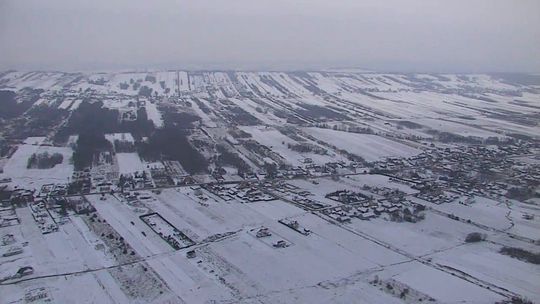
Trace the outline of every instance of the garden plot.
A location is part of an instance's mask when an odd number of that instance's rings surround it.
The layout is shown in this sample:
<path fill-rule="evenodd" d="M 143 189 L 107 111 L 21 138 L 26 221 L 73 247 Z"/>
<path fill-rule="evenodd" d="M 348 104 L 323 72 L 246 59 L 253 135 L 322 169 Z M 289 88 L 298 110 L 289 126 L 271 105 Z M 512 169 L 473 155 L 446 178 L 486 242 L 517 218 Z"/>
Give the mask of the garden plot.
<path fill-rule="evenodd" d="M 327 206 L 336 206 L 341 204 L 334 200 L 327 198 L 326 195 L 332 192 L 339 190 L 350 190 L 356 192 L 365 192 L 361 189 L 361 185 L 348 185 L 340 181 L 335 181 L 328 178 L 320 178 L 315 180 L 317 183 L 316 185 L 309 181 L 300 179 L 296 180 L 289 181 L 289 185 L 290 184 L 299 188 L 298 190 L 294 190 L 290 192 L 295 192 L 297 196 L 310 198 Z M 365 193 L 369 195 L 372 193 Z M 294 197 L 296 195 L 291 195 Z"/>
<path fill-rule="evenodd" d="M 195 244 L 192 240 L 157 213 L 152 213 L 140 217 L 142 221 L 146 223 L 150 228 L 172 247 L 177 250 L 189 247 Z"/>

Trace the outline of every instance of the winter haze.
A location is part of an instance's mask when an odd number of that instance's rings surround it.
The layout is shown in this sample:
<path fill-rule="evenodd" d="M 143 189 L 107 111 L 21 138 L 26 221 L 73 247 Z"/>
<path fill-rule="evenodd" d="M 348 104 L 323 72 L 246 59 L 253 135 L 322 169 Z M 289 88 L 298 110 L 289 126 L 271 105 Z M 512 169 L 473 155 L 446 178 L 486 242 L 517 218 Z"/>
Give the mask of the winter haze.
<path fill-rule="evenodd" d="M 540 2 L 487 0 L 463 1 L 389 1 L 261 0 L 133 1 L 72 1 L 68 0 L 36 1 L 5 0 L 0 3 L 0 68 L 49 69 L 73 69 L 149 68 L 230 69 L 307 69 L 352 66 L 361 68 L 391 71 L 463 72 L 539 72 L 540 65 Z"/>

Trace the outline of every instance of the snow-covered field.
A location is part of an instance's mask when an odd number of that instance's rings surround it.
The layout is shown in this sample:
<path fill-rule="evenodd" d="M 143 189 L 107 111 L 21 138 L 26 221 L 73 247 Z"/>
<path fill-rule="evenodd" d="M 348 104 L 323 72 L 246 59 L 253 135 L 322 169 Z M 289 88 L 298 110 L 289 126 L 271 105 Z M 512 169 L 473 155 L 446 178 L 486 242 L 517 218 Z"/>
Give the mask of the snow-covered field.
<path fill-rule="evenodd" d="M 470 136 L 483 138 L 492 137 L 501 137 L 501 134 L 496 133 L 491 131 L 484 130 L 477 127 L 470 126 L 465 124 L 442 119 L 420 118 L 422 119 L 415 119 L 414 122 L 438 131 L 443 132 L 448 132 L 459 135 L 464 136 Z"/>
<path fill-rule="evenodd" d="M 421 153 L 421 151 L 398 142 L 375 135 L 367 134 L 359 134 L 319 128 L 304 128 L 303 130 L 314 137 L 337 147 L 364 158 L 366 161 L 374 161 L 389 157 L 409 157 Z"/>
<path fill-rule="evenodd" d="M 148 118 L 148 119 L 152 121 L 156 127 L 162 127 L 163 125 L 163 121 L 162 116 L 158 109 L 157 110 L 157 105 L 154 103 L 149 102 L 147 103 L 146 104 L 146 110 Z"/>
<path fill-rule="evenodd" d="M 252 303 L 253 298 L 262 303 L 307 303 L 350 302 L 361 303 L 402 303 L 398 296 L 369 284 L 376 277 L 384 281 L 392 279 L 417 293 L 425 294 L 442 303 L 493 303 L 504 298 L 499 294 L 449 273 L 442 268 L 434 267 L 411 260 L 410 256 L 433 259 L 437 265 L 452 267 L 487 282 L 519 292 L 532 299 L 537 299 L 535 277 L 538 269 L 497 253 L 497 246 L 486 243 L 469 245 L 464 243 L 465 235 L 474 230 L 469 225 L 429 212 L 425 220 L 415 224 L 390 222 L 380 219 L 365 221 L 354 219 L 345 229 L 320 217 L 281 200 L 244 204 L 234 201 L 225 202 L 204 191 L 210 199 L 203 203 L 190 187 L 163 190 L 160 194 L 144 192 L 140 201 L 146 208 L 144 213 L 156 212 L 199 245 L 175 251 L 139 218 L 142 209 L 122 199 L 121 195 L 107 195 L 103 201 L 98 195 L 87 196 L 97 213 L 121 236 L 169 288 L 165 299 L 190 303 L 207 303 L 211 300 L 228 303 Z M 0 292 L 9 294 L 10 302 L 19 299 L 28 288 L 49 287 L 51 296 L 58 301 L 73 301 L 67 289 L 82 283 L 90 291 L 79 293 L 79 301 L 99 300 L 105 302 L 127 303 L 131 301 L 115 274 L 102 268 L 116 263 L 100 240 L 77 215 L 70 215 L 71 221 L 63 225 L 59 232 L 43 236 L 31 220 L 25 225 L 10 227 L 19 239 L 29 241 L 29 245 L 18 265 L 27 264 L 35 265 L 36 276 L 65 272 L 69 284 L 64 283 L 64 277 L 41 278 L 15 285 L 0 286 Z M 389 183 L 385 176 L 364 176 L 354 180 L 345 179 L 341 182 L 321 178 L 314 194 L 320 197 L 327 191 L 346 188 L 357 191 L 362 184 L 396 187 L 406 187 L 399 184 Z M 264 240 L 257 238 L 250 230 L 267 227 L 277 239 L 285 239 L 290 245 L 285 248 L 276 248 Z M 284 218 L 295 220 L 313 232 L 309 235 L 303 235 L 279 223 Z M 1 263 L 0 272 L 6 273 L 17 268 L 9 263 Z M 314 188 L 312 183 L 297 181 L 295 185 L 305 190 Z M 30 215 L 27 208 L 16 211 L 25 222 Z M 185 258 L 188 250 L 195 250 L 195 258 Z M 497 265 L 511 265 L 499 270 Z M 84 271 L 76 276 L 70 273 Z M 84 269 L 94 269 L 86 274 Z"/>
<path fill-rule="evenodd" d="M 72 148 L 46 146 L 42 146 L 31 144 L 23 144 L 18 146 L 17 150 L 5 164 L 3 168 L 4 172 L 0 174 L 0 177 L 6 177 L 11 178 L 14 184 L 29 189 L 40 189 L 42 185 L 53 183 L 67 183 L 73 172 L 73 165 L 71 164 Z M 48 169 L 27 169 L 28 159 L 35 153 L 44 153 L 46 152 L 50 154 L 59 153 L 64 157 L 62 163 L 56 165 L 52 168 Z M 32 143 L 41 142 L 37 139 L 29 139 L 25 142 Z"/>
<path fill-rule="evenodd" d="M 133 173 L 138 171 L 141 172 L 145 170 L 146 168 L 142 162 L 139 156 L 136 152 L 131 153 L 116 153 L 116 158 L 118 163 L 119 169 L 119 174 L 124 174 Z"/>
<path fill-rule="evenodd" d="M 322 164 L 336 160 L 336 154 L 329 150 L 328 149 L 326 155 L 317 154 L 312 152 L 301 153 L 295 151 L 288 147 L 290 145 L 295 145 L 299 143 L 271 127 L 256 126 L 258 127 L 241 127 L 242 130 L 252 135 L 255 140 L 261 144 L 266 146 L 283 157 L 287 162 L 295 166 L 303 164 L 306 158 L 310 158 L 315 164 Z M 321 147 L 315 143 L 308 141 L 311 144 Z"/>

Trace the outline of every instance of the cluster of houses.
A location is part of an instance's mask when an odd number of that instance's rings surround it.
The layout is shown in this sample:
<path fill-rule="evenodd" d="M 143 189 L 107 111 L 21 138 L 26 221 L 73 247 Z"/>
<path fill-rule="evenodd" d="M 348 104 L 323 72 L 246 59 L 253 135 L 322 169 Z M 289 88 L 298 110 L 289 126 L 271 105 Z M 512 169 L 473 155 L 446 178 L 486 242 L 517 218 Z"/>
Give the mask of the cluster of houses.
<path fill-rule="evenodd" d="M 235 184 L 210 184 L 205 186 L 206 189 L 212 193 L 219 196 L 222 200 L 229 201 L 235 199 L 243 203 L 265 201 L 270 201 L 275 200 L 275 197 L 267 193 L 263 192 L 260 188 L 258 184 L 250 182 L 242 182 Z"/>
<path fill-rule="evenodd" d="M 352 161 L 347 163 L 343 161 L 330 162 L 323 164 L 318 164 L 314 163 L 310 158 L 305 158 L 302 166 L 291 167 L 287 167 L 280 169 L 278 169 L 275 178 L 285 178 L 312 177 L 329 175 L 336 174 L 353 173 L 358 172 L 359 169 L 365 166 L 361 163 Z"/>
<path fill-rule="evenodd" d="M 288 183 L 282 181 L 278 182 L 275 182 L 271 184 L 265 183 L 265 187 L 270 185 L 274 191 L 285 197 L 295 203 L 303 206 L 308 209 L 315 210 L 321 209 L 329 206 L 329 205 L 313 199 L 308 196 L 314 195 L 310 192 L 302 189 L 298 187 Z"/>
<path fill-rule="evenodd" d="M 90 171 L 89 169 L 82 171 L 74 171 L 70 182 L 68 188 L 68 193 L 71 194 L 80 193 L 87 194 L 91 192 L 92 188 L 92 181 Z"/>
<path fill-rule="evenodd" d="M 133 190 L 140 189 L 149 188 L 153 187 L 153 182 L 145 171 L 139 171 L 129 174 L 121 174 L 119 178 L 117 186 L 122 192 L 126 190 Z"/>
<path fill-rule="evenodd" d="M 169 174 L 164 167 L 153 167 L 149 169 L 152 178 L 156 187 L 165 187 L 174 185 L 175 183 L 173 179 Z"/>
<path fill-rule="evenodd" d="M 364 203 L 370 200 L 370 197 L 363 193 L 356 192 L 348 190 L 339 190 L 334 192 L 326 194 L 325 197 L 341 203 L 350 205 L 355 204 Z"/>
<path fill-rule="evenodd" d="M 8 205 L 21 206 L 34 201 L 35 196 L 35 192 L 34 190 L 22 189 L 18 188 L 20 189 L 16 189 L 9 191 L 9 199 L 3 201 L 3 205 Z"/>
<path fill-rule="evenodd" d="M 95 211 L 95 208 L 88 202 L 84 196 L 76 196 L 78 197 L 74 197 L 60 198 L 65 200 L 65 202 L 66 206 L 73 210 L 75 213 L 80 214 L 88 214 Z"/>
<path fill-rule="evenodd" d="M 48 196 L 59 196 L 66 195 L 68 190 L 68 186 L 65 184 L 47 184 L 42 186 L 37 196 L 43 197 Z"/>
<path fill-rule="evenodd" d="M 404 221 L 415 223 L 425 218 L 423 213 L 424 207 L 420 205 L 414 204 L 408 201 L 404 200 L 400 202 L 393 202 L 388 199 L 384 198 L 383 199 L 373 200 L 365 200 L 362 202 L 356 204 L 342 205 L 326 209 L 323 212 L 329 217 L 338 222 L 345 223 L 350 222 L 352 218 L 357 218 L 363 220 L 368 220 L 380 217 L 386 215 L 386 219 L 399 222 Z"/>
<path fill-rule="evenodd" d="M 421 154 L 407 159 L 392 159 L 375 163 L 373 172 L 389 175 L 393 178 L 410 184 L 413 188 L 421 191 L 419 197 L 434 203 L 446 203 L 455 200 L 458 196 L 475 195 L 496 198 L 506 195 L 508 190 L 515 187 L 521 188 L 536 187 L 540 178 L 540 165 L 536 162 L 520 161 L 521 157 L 531 157 L 531 152 L 538 148 L 532 143 L 520 141 L 510 145 L 490 146 L 482 146 L 476 145 L 447 148 L 429 148 Z"/>
<path fill-rule="evenodd" d="M 432 190 L 430 191 L 423 191 L 415 194 L 415 197 L 419 198 L 426 201 L 436 204 L 440 204 L 449 203 L 453 202 L 461 196 L 452 193 L 448 191 L 436 191 Z"/>

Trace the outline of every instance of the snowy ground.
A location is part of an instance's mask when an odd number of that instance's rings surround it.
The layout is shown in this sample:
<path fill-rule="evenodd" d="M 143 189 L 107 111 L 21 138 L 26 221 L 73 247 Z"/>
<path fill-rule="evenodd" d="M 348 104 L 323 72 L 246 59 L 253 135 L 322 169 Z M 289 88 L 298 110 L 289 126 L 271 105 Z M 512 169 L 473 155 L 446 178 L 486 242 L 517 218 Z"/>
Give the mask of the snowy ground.
<path fill-rule="evenodd" d="M 131 153 L 116 153 L 116 158 L 118 163 L 119 169 L 119 174 L 125 174 L 144 171 L 146 168 L 139 156 L 136 152 Z"/>
<path fill-rule="evenodd" d="M 17 150 L 5 164 L 3 169 L 4 173 L 0 174 L 0 178 L 8 177 L 13 180 L 13 184 L 21 186 L 28 189 L 40 189 L 42 185 L 53 183 L 67 183 L 73 172 L 73 165 L 70 163 L 72 155 L 72 148 L 46 146 L 42 146 L 31 144 L 23 144 L 18 146 Z M 48 152 L 49 154 L 58 153 L 62 154 L 63 158 L 63 162 L 50 169 L 27 169 L 28 160 L 33 153 L 43 153 Z M 29 139 L 25 142 L 32 143 L 36 143 L 36 139 Z"/>
<path fill-rule="evenodd" d="M 134 143 L 134 139 L 131 133 L 113 133 L 109 134 L 105 134 L 106 139 L 112 144 L 114 144 L 114 141 L 119 140 L 117 141 L 125 142 Z"/>
<path fill-rule="evenodd" d="M 438 264 L 465 272 L 485 282 L 537 299 L 535 277 L 538 272 L 538 267 L 501 255 L 497 251 L 499 247 L 490 243 L 464 244 L 464 237 L 475 229 L 468 225 L 428 211 L 425 220 L 415 224 L 390 222 L 381 218 L 368 221 L 355 219 L 344 227 L 333 224 L 316 213 L 308 212 L 281 200 L 243 204 L 234 200 L 226 202 L 203 190 L 203 195 L 210 198 L 203 201 L 188 187 L 164 190 L 158 195 L 148 192 L 140 193 L 142 206 L 129 203 L 119 195 L 107 195 L 103 201 L 96 195 L 88 197 L 100 216 L 121 236 L 168 287 L 170 291 L 164 299 L 189 303 L 209 303 L 213 300 L 224 303 L 307 303 L 350 302 L 361 303 L 402 303 L 399 297 L 369 284 L 376 276 L 383 280 L 393 279 L 417 293 L 425 294 L 439 302 L 490 303 L 503 299 L 501 295 L 438 268 L 416 262 L 410 257 L 429 258 Z M 70 283 L 65 285 L 63 276 L 31 280 L 23 284 L 0 286 L 0 292 L 8 292 L 10 301 L 18 300 L 27 289 L 44 286 L 49 287 L 55 300 L 69 302 L 72 298 L 64 291 L 83 283 L 89 291 L 79 294 L 81 302 L 99 299 L 103 302 L 129 303 L 130 299 L 116 278 L 100 268 L 116 264 L 114 258 L 108 255 L 99 236 L 94 235 L 78 216 L 70 215 L 71 221 L 61 227 L 59 232 L 43 235 L 29 217 L 29 209 L 23 208 L 16 211 L 22 220 L 31 224 L 14 226 L 0 231 L 14 231 L 18 239 L 30 242 L 18 264 L 35 264 L 35 276 L 99 269 L 86 274 L 66 275 Z M 325 192 L 345 188 L 356 190 L 363 184 L 385 186 L 405 189 L 404 185 L 391 183 L 383 176 L 362 175 L 339 182 L 321 178 L 315 189 L 312 183 L 299 181 L 293 183 L 301 189 L 311 189 L 317 197 L 322 197 Z M 175 251 L 138 217 L 148 212 L 157 212 L 172 225 L 197 243 L 194 247 Z M 277 221 L 285 218 L 296 221 L 313 232 L 305 236 Z M 274 234 L 271 242 L 256 237 L 250 230 L 266 227 Z M 279 238 L 285 240 L 291 245 L 285 248 L 275 248 L 272 243 Z M 2 263 L 0 274 L 17 268 L 12 263 Z M 196 257 L 191 259 L 185 257 L 188 250 L 194 250 Z M 511 265 L 500 270 L 492 264 Z M 38 256 L 35 252 L 48 252 Z"/>
<path fill-rule="evenodd" d="M 297 152 L 289 148 L 288 145 L 300 144 L 298 142 L 281 133 L 277 130 L 271 127 L 265 127 L 259 126 L 257 127 L 242 127 L 240 128 L 254 137 L 252 138 L 261 144 L 266 146 L 283 157 L 287 162 L 295 166 L 304 164 L 306 158 L 311 158 L 314 163 L 319 164 L 335 161 L 337 155 L 327 148 L 327 155 L 322 155 L 310 152 L 304 153 Z M 320 146 L 310 141 L 305 141 L 318 146 Z"/>
<path fill-rule="evenodd" d="M 161 114 L 157 108 L 157 106 L 155 103 L 147 102 L 146 105 L 146 110 L 148 118 L 148 119 L 152 121 L 156 127 L 162 127 L 163 125 L 163 120 Z"/>
<path fill-rule="evenodd" d="M 470 204 L 454 202 L 437 205 L 414 197 L 417 191 L 384 175 L 361 174 L 347 176 L 288 180 L 283 182 L 298 187 L 296 193 L 281 191 L 268 183 L 259 188 L 280 196 L 275 200 L 250 203 L 232 198 L 227 201 L 198 186 L 134 191 L 128 194 L 86 195 L 87 199 L 96 210 L 95 215 L 70 214 L 63 218 L 54 210 L 47 211 L 60 230 L 43 235 L 28 205 L 16 208 L 15 214 L 20 224 L 0 228 L 0 237 L 13 233 L 15 244 L 0 245 L 0 303 L 25 303 L 25 293 L 43 287 L 53 303 L 418 303 L 418 297 L 434 303 L 495 303 L 516 294 L 540 303 L 539 266 L 499 253 L 503 246 L 517 247 L 538 253 L 538 245 L 520 238 L 538 239 L 540 213 L 538 198 L 525 202 L 476 196 Z M 0 77 L 2 89 L 21 91 L 26 87 L 45 89 L 36 99 L 35 104 L 71 112 L 89 97 L 102 100 L 106 108 L 135 112 L 143 103 L 148 117 L 157 128 L 165 126 L 159 104 L 188 107 L 201 118 L 200 138 L 211 142 L 208 151 L 228 138 L 227 148 L 236 150 L 256 173 L 259 169 L 254 163 L 267 157 L 254 155 L 236 140 L 231 140 L 230 130 L 238 128 L 252 135 L 251 139 L 269 148 L 289 165 L 302 165 L 308 157 L 316 164 L 348 160 L 345 151 L 372 161 L 393 157 L 415 156 L 437 136 L 431 130 L 481 138 L 509 136 L 513 133 L 538 137 L 538 87 L 510 84 L 489 75 L 399 75 L 343 70 L 320 72 L 231 72 L 140 71 L 100 73 L 5 72 Z M 328 193 L 346 189 L 380 199 L 363 185 L 402 190 L 408 200 L 426 206 L 425 219 L 416 223 L 391 221 L 388 213 L 369 220 L 354 218 L 345 224 L 321 211 L 306 210 L 292 199 L 309 198 L 333 208 L 343 204 L 325 197 Z M 11 178 L 13 185 L 38 189 L 44 184 L 68 182 L 73 170 L 70 160 L 78 136 L 72 136 L 65 147 L 50 146 L 49 137 L 27 137 L 12 156 L 0 160 L 1 178 Z M 115 161 L 105 169 L 123 174 L 163 167 L 162 162 L 146 163 L 133 153 L 115 153 Z M 64 161 L 50 169 L 26 169 L 31 153 L 62 153 Z M 246 126 L 246 121 L 230 122 L 222 109 L 239 107 L 262 123 Z M 189 247 L 175 250 L 164 238 L 178 230 L 196 243 L 184 243 Z M 317 117 L 318 111 L 303 111 L 302 103 L 338 111 L 345 116 L 335 119 Z M 288 145 L 307 143 L 327 150 L 326 154 L 294 152 Z M 168 223 L 160 230 L 141 220 L 141 215 L 157 213 Z M 106 133 L 107 141 L 135 142 L 132 133 Z M 363 134 L 332 130 L 336 127 L 369 127 L 375 134 Z M 20 279 L 7 279 L 24 266 L 33 266 L 34 273 Z M 306 236 L 278 221 L 295 221 L 312 232 Z M 488 239 L 474 244 L 464 242 L 470 232 L 482 232 Z M 24 252 L 13 256 L 2 256 L 12 246 L 20 246 Z M 151 99 L 139 96 L 140 85 L 152 89 Z M 285 135 L 278 130 L 285 127 L 298 128 L 298 134 Z M 513 160 L 534 163 L 534 152 Z M 255 232 L 266 227 L 273 236 L 258 238 Z M 226 181 L 231 181 L 235 168 L 227 167 Z M 408 288 L 410 295 L 399 296 L 398 288 Z M 210 175 L 201 175 L 199 180 L 216 182 Z M 66 94 L 63 98 L 48 98 L 59 93 Z M 413 135 L 425 139 L 414 143 Z M 276 246 L 281 239 L 289 246 Z M 403 120 L 418 124 L 407 127 Z M 331 128 L 318 128 L 323 123 Z M 241 185 L 228 184 L 232 189 Z M 1 215 L 13 213 L 2 210 Z"/>
<path fill-rule="evenodd" d="M 359 134 L 319 128 L 304 128 L 303 130 L 316 138 L 361 157 L 368 161 L 374 161 L 389 157 L 409 157 L 421 153 L 421 151 L 398 142 L 375 135 L 365 134 Z"/>

